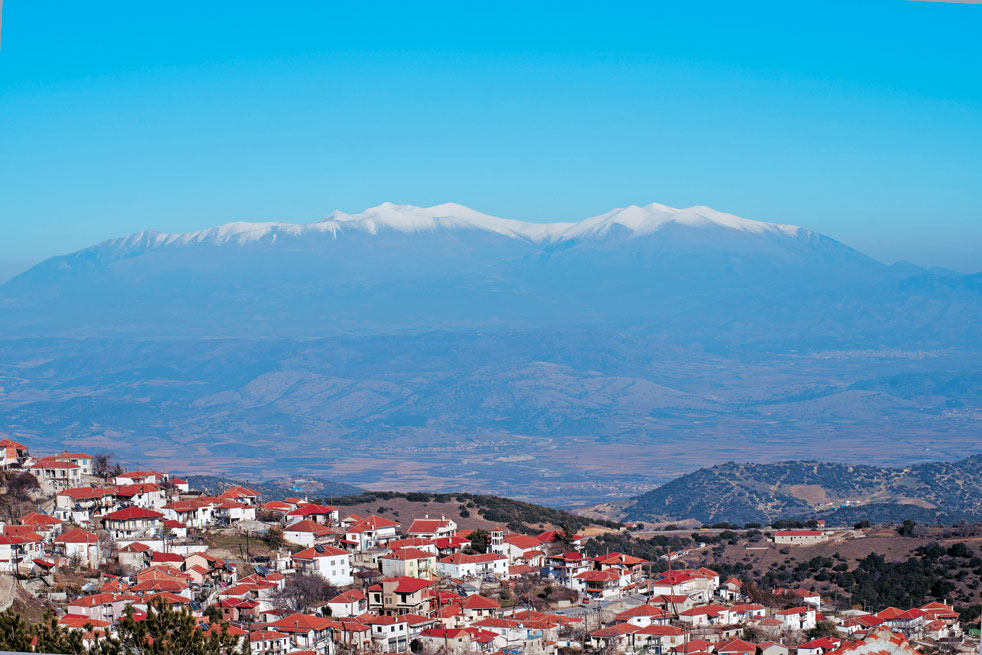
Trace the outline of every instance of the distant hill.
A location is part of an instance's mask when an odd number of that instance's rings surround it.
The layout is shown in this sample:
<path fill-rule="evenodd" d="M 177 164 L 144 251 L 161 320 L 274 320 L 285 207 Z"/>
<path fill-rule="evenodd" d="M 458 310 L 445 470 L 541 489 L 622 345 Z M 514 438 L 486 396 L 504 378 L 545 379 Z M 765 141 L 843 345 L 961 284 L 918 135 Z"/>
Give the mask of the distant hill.
<path fill-rule="evenodd" d="M 349 496 L 364 493 L 364 490 L 354 486 L 326 479 L 309 477 L 301 478 L 284 478 L 261 482 L 256 482 L 206 475 L 190 475 L 189 482 L 192 489 L 205 489 L 210 493 L 220 493 L 223 484 L 226 488 L 233 485 L 240 485 L 253 489 L 261 494 L 264 501 L 277 500 L 293 496 L 308 496 L 312 498 L 324 498 L 334 496 Z"/>
<path fill-rule="evenodd" d="M 672 520 L 695 519 L 705 523 L 720 522 L 764 522 L 782 518 L 824 518 L 831 523 L 846 523 L 864 519 L 876 521 L 912 519 L 937 520 L 982 519 L 982 454 L 954 462 L 933 462 L 899 468 L 807 461 L 792 461 L 762 464 L 730 462 L 694 471 L 637 497 L 623 511 L 627 518 L 637 520 Z"/>
<path fill-rule="evenodd" d="M 393 520 L 404 522 L 427 515 L 442 515 L 454 520 L 463 527 L 488 529 L 497 526 L 503 526 L 512 531 L 528 534 L 535 534 L 551 528 L 559 528 L 572 533 L 590 529 L 591 533 L 616 530 L 622 526 L 615 521 L 583 517 L 558 509 L 498 496 L 467 493 L 368 491 L 328 480 L 307 478 L 300 479 L 286 478 L 256 483 L 215 476 L 189 475 L 190 487 L 216 493 L 224 486 L 242 485 L 259 492 L 263 502 L 301 495 L 308 497 L 311 502 L 324 501 L 341 508 L 342 513 L 377 514 Z"/>

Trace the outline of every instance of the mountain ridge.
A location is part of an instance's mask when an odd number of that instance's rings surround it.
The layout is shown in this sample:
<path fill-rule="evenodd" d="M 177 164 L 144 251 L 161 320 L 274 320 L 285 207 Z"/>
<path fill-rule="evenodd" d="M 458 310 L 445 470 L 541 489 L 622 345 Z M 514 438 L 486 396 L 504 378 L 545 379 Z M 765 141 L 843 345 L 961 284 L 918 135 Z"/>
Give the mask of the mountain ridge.
<path fill-rule="evenodd" d="M 276 221 L 235 221 L 207 228 L 176 233 L 144 230 L 121 237 L 108 239 L 70 254 L 107 247 L 154 247 L 200 243 L 224 244 L 235 240 L 240 246 L 278 232 L 293 236 L 320 232 L 329 233 L 336 238 L 343 228 L 353 227 L 374 235 L 382 228 L 408 233 L 432 231 L 438 228 L 481 229 L 512 238 L 523 238 L 535 243 L 551 243 L 598 235 L 617 225 L 625 227 L 638 236 L 648 234 L 668 223 L 677 222 L 690 226 L 719 226 L 752 233 L 781 233 L 793 237 L 803 233 L 818 234 L 798 226 L 772 223 L 743 218 L 700 205 L 682 209 L 654 203 L 645 206 L 631 205 L 575 222 L 532 222 L 491 216 L 457 203 L 445 203 L 429 207 L 424 207 L 386 202 L 353 215 L 336 210 L 321 219 L 304 223 Z"/>
<path fill-rule="evenodd" d="M 0 286 L 0 336 L 248 337 L 267 336 L 305 338 L 331 334 L 412 330 L 564 326 L 651 326 L 659 338 L 729 342 L 816 343 L 823 347 L 854 338 L 887 346 L 908 345 L 927 336 L 940 344 L 977 342 L 982 321 L 982 278 L 944 276 L 911 266 L 887 266 L 834 239 L 799 227 L 754 221 L 700 206 L 677 209 L 654 203 L 644 207 L 628 206 L 576 223 L 532 223 L 494 217 L 452 203 L 427 208 L 386 204 L 355 214 L 336 212 L 314 223 L 236 223 L 179 234 L 143 231 L 45 261 Z"/>
<path fill-rule="evenodd" d="M 889 467 L 808 460 L 794 460 L 766 463 L 731 461 L 696 470 L 638 496 L 624 507 L 627 518 L 649 520 L 677 520 L 694 519 L 704 523 L 723 522 L 770 522 L 777 519 L 835 518 L 839 515 L 862 516 L 864 512 L 881 516 L 887 511 L 895 518 L 932 516 L 939 520 L 979 519 L 982 515 L 982 453 L 952 462 L 925 462 L 902 467 Z"/>

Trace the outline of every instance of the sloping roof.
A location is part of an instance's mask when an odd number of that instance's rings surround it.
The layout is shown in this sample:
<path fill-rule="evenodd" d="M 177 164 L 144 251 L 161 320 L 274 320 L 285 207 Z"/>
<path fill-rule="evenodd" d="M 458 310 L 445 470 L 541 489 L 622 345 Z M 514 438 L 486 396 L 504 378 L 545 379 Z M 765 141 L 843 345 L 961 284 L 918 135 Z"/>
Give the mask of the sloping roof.
<path fill-rule="evenodd" d="M 632 634 L 640 630 L 640 627 L 630 623 L 621 623 L 606 627 L 591 633 L 591 637 L 600 638 L 614 638 L 628 634 Z"/>
<path fill-rule="evenodd" d="M 624 611 L 616 615 L 615 618 L 620 621 L 625 621 L 630 618 L 639 617 L 648 617 L 659 618 L 672 616 L 663 609 L 645 604 L 643 604 Z"/>
<path fill-rule="evenodd" d="M 608 570 L 600 571 L 593 570 L 583 572 L 575 576 L 577 578 L 589 582 L 612 582 L 620 580 L 620 573 L 614 569 L 606 569 Z"/>
<path fill-rule="evenodd" d="M 300 613 L 295 613 L 268 624 L 268 627 L 274 628 L 279 631 L 290 632 L 307 632 L 311 630 L 324 630 L 330 626 L 331 621 L 327 619 Z"/>
<path fill-rule="evenodd" d="M 69 453 L 67 450 L 55 456 L 56 459 L 64 458 L 81 459 L 93 459 L 93 456 L 88 454 L 82 453 Z"/>
<path fill-rule="evenodd" d="M 372 515 L 358 521 L 346 530 L 350 533 L 359 533 L 377 530 L 382 528 L 395 527 L 399 527 L 398 523 L 377 515 Z"/>
<path fill-rule="evenodd" d="M 460 606 L 464 609 L 476 610 L 493 609 L 500 609 L 500 604 L 494 600 L 477 594 L 471 594 L 460 601 Z"/>
<path fill-rule="evenodd" d="M 74 528 L 61 534 L 54 539 L 54 543 L 80 543 L 91 544 L 98 543 L 98 536 L 92 533 L 86 531 L 80 528 Z"/>
<path fill-rule="evenodd" d="M 366 599 L 364 593 L 357 589 L 352 589 L 338 595 L 329 601 L 329 604 L 345 604 L 357 602 L 360 602 Z"/>
<path fill-rule="evenodd" d="M 382 559 L 395 560 L 400 560 L 404 561 L 411 560 L 435 558 L 437 556 L 430 552 L 424 551 L 410 547 L 409 547 L 396 550 L 383 556 Z"/>
<path fill-rule="evenodd" d="M 314 559 L 320 557 L 334 557 L 348 554 L 347 551 L 328 545 L 320 545 L 314 547 L 308 548 L 297 552 L 292 555 L 292 559 Z"/>
<path fill-rule="evenodd" d="M 164 515 L 156 511 L 133 506 L 106 515 L 103 519 L 110 520 L 116 520 L 120 521 L 124 520 L 141 519 L 154 519 L 163 518 Z"/>
<path fill-rule="evenodd" d="M 288 511 L 288 516 L 300 516 L 323 515 L 329 515 L 338 510 L 336 507 L 309 503 Z"/>
<path fill-rule="evenodd" d="M 76 500 L 96 498 L 101 498 L 110 495 L 115 495 L 115 488 L 98 488 L 89 486 L 87 487 L 76 487 L 67 489 L 57 492 L 57 496 L 67 496 Z"/>
<path fill-rule="evenodd" d="M 502 560 L 506 559 L 503 555 L 492 553 L 469 554 L 459 553 L 456 553 L 438 560 L 442 563 L 462 564 L 488 562 Z"/>
<path fill-rule="evenodd" d="M 323 534 L 331 532 L 330 529 L 316 522 L 309 519 L 304 519 L 286 527 L 284 531 L 293 532 L 301 532 L 319 534 Z"/>
<path fill-rule="evenodd" d="M 504 543 L 507 543 L 523 550 L 534 549 L 539 547 L 543 544 L 540 540 L 532 536 L 520 534 L 510 534 L 503 538 Z"/>
<path fill-rule="evenodd" d="M 395 578 L 391 578 L 384 580 L 385 583 L 396 582 L 394 590 L 397 593 L 413 593 L 433 585 L 434 581 L 420 579 L 407 576 L 400 576 Z"/>
<path fill-rule="evenodd" d="M 436 533 L 442 528 L 449 527 L 451 521 L 444 519 L 433 519 L 425 518 L 423 519 L 415 519 L 408 530 L 408 534 L 427 534 Z"/>
<path fill-rule="evenodd" d="M 757 646 L 753 643 L 739 639 L 734 639 L 718 644 L 715 649 L 717 653 L 755 653 Z"/>

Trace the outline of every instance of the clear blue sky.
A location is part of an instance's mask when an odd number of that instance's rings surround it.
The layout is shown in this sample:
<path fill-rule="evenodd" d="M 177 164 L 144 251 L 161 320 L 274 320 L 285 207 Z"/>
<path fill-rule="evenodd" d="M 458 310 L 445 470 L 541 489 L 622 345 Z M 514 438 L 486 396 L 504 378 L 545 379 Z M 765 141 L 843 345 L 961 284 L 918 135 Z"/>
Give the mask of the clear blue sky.
<path fill-rule="evenodd" d="M 833 236 L 880 258 L 978 271 L 982 262 L 982 6 L 878 0 L 831 2 L 684 1 L 627 3 L 600 11 L 598 3 L 424 3 L 294 2 L 83 2 L 8 0 L 4 4 L 0 61 L 0 279 L 44 258 L 146 228 L 176 232 L 236 220 L 314 220 L 334 209 L 354 211 L 386 201 L 422 204 L 456 201 L 496 215 L 529 220 L 577 220 L 629 203 L 703 204 L 756 219 L 800 224 Z"/>

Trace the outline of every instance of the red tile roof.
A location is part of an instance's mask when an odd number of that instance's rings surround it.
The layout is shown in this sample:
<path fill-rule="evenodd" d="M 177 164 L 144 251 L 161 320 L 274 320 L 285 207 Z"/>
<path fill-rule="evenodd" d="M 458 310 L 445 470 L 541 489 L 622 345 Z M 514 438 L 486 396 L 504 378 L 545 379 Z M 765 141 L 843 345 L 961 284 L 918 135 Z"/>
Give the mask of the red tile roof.
<path fill-rule="evenodd" d="M 305 560 L 323 557 L 331 557 L 347 555 L 347 551 L 328 545 L 321 545 L 319 551 L 317 547 L 308 548 L 297 552 L 292 555 L 292 559 L 301 559 Z"/>
<path fill-rule="evenodd" d="M 54 543 L 78 543 L 93 544 L 98 543 L 98 536 L 92 533 L 86 531 L 80 528 L 74 528 L 63 533 L 54 539 Z"/>
<path fill-rule="evenodd" d="M 104 519 L 109 520 L 120 521 L 136 519 L 156 519 L 163 518 L 164 515 L 156 511 L 132 506 L 127 508 L 114 512 L 105 516 Z"/>
<path fill-rule="evenodd" d="M 397 583 L 394 589 L 395 593 L 413 593 L 434 585 L 433 581 L 426 580 L 405 576 L 398 576 L 400 577 L 386 579 L 384 582 L 396 581 Z"/>

